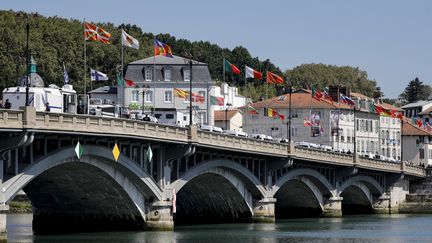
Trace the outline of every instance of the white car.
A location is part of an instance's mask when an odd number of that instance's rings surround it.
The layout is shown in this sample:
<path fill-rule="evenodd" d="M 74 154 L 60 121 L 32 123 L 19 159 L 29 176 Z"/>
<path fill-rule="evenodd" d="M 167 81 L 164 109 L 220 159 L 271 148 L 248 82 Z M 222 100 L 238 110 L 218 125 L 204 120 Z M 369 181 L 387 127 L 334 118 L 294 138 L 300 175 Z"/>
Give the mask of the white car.
<path fill-rule="evenodd" d="M 296 145 L 297 146 L 301 147 L 314 148 L 318 149 L 320 147 L 316 144 L 307 142 L 302 141 L 304 142 L 297 142 Z"/>
<path fill-rule="evenodd" d="M 331 146 L 321 144 L 317 146 L 319 147 L 319 148 L 325 151 L 332 151 L 333 150 Z"/>
<path fill-rule="evenodd" d="M 200 130 L 202 130 L 212 132 L 223 133 L 223 132 L 222 128 L 209 125 L 200 125 Z"/>
<path fill-rule="evenodd" d="M 244 131 L 229 130 L 225 130 L 224 133 L 228 135 L 232 135 L 237 136 L 247 137 L 247 133 L 243 132 Z"/>
<path fill-rule="evenodd" d="M 260 140 L 265 140 L 266 137 L 267 139 L 267 135 L 261 134 L 249 134 L 249 137 Z"/>
<path fill-rule="evenodd" d="M 147 114 L 141 115 L 143 114 L 136 114 L 135 117 L 137 120 L 141 120 L 145 121 L 150 122 L 158 123 L 158 119 L 155 117 Z"/>

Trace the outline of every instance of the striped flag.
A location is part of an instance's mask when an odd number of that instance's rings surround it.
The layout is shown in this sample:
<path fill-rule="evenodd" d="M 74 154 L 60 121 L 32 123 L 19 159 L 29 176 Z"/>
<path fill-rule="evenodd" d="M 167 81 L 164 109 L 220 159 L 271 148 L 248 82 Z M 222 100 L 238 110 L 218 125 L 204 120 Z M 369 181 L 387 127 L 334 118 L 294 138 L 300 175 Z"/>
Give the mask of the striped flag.
<path fill-rule="evenodd" d="M 222 106 L 224 105 L 224 97 L 210 96 L 211 100 L 211 105 L 215 105 Z"/>
<path fill-rule="evenodd" d="M 280 84 L 284 83 L 284 81 L 283 77 L 277 75 L 271 72 L 267 71 L 267 83 L 270 84 Z"/>
<path fill-rule="evenodd" d="M 175 96 L 179 97 L 180 98 L 187 99 L 189 95 L 189 92 L 188 91 L 176 88 L 174 90 Z"/>
<path fill-rule="evenodd" d="M 69 83 L 69 78 L 64 62 L 63 65 L 63 69 L 64 83 L 67 84 Z"/>
<path fill-rule="evenodd" d="M 154 39 L 154 55 L 162 55 L 168 57 L 173 57 L 171 46 L 168 45 L 156 39 Z"/>
<path fill-rule="evenodd" d="M 228 61 L 229 60 L 224 59 L 224 67 L 226 71 L 231 72 L 238 75 L 241 73 L 240 69 L 238 69 L 238 67 Z"/>
<path fill-rule="evenodd" d="M 251 78 L 258 79 L 258 80 L 262 79 L 262 73 L 255 70 L 245 65 L 245 78 Z"/>
<path fill-rule="evenodd" d="M 110 40 L 111 34 L 102 28 L 92 24 L 85 22 L 84 25 L 85 29 L 84 33 L 84 37 L 86 41 L 97 41 L 101 42 L 105 44 L 110 44 Z"/>
<path fill-rule="evenodd" d="M 90 73 L 91 77 L 91 81 L 104 81 L 108 80 L 108 78 L 107 74 L 103 73 L 93 69 L 91 69 Z"/>

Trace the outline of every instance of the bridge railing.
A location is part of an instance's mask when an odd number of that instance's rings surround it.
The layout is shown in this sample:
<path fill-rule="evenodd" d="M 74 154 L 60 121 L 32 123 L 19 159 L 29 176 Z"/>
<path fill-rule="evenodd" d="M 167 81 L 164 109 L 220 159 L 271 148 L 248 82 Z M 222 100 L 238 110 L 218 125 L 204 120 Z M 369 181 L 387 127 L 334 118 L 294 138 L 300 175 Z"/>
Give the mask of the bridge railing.
<path fill-rule="evenodd" d="M 399 162 L 395 162 L 380 160 L 362 157 L 359 157 L 357 161 L 356 160 L 356 165 L 360 168 L 385 171 L 394 172 L 396 173 L 401 172 L 401 163 Z"/>
<path fill-rule="evenodd" d="M 228 135 L 216 133 L 205 131 L 197 131 L 197 138 L 200 145 L 215 147 L 219 147 L 232 150 L 246 152 L 253 152 L 259 154 L 272 154 L 282 156 L 287 156 L 288 145 L 286 144 L 279 143 L 260 140 L 244 137 Z"/>
<path fill-rule="evenodd" d="M 324 163 L 345 165 L 353 165 L 353 156 L 349 154 L 344 154 L 327 151 L 317 149 L 301 147 L 294 147 L 294 153 L 291 155 L 297 158 L 312 159 L 323 162 Z"/>
<path fill-rule="evenodd" d="M 36 115 L 36 123 L 34 129 L 66 131 L 71 132 L 94 133 L 98 133 L 118 135 L 118 134 L 125 135 L 150 138 L 156 138 L 162 140 L 166 140 L 184 142 L 188 142 L 188 130 L 185 128 L 165 125 L 141 121 L 116 118 L 106 117 L 101 117 L 82 115 L 77 116 L 72 114 L 57 113 L 37 112 Z"/>
<path fill-rule="evenodd" d="M 406 164 L 405 165 L 405 170 L 406 174 L 411 175 L 423 177 L 426 177 L 426 170 L 422 167 L 414 165 Z"/>
<path fill-rule="evenodd" d="M 1 109 L 0 112 L 0 121 L 5 128 L 22 128 L 23 114 L 25 113 L 21 110 L 3 109 Z"/>

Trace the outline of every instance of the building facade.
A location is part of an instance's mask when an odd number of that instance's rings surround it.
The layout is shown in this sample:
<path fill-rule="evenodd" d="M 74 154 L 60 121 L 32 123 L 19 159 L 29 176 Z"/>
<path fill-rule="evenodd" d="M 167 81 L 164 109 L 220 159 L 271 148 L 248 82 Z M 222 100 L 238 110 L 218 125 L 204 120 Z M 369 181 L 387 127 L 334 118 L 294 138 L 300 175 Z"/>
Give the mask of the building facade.
<path fill-rule="evenodd" d="M 432 166 L 432 133 L 415 125 L 411 124 L 407 119 L 403 124 L 403 160 L 412 163 L 428 167 Z"/>
<path fill-rule="evenodd" d="M 194 101 L 192 105 L 192 118 L 194 124 L 209 124 L 212 119 L 212 112 L 209 99 L 210 88 L 215 85 L 211 78 L 207 64 L 200 62 L 192 61 L 192 71 L 188 59 L 177 56 L 169 57 L 158 55 L 160 56 L 151 57 L 129 63 L 125 68 L 125 79 L 131 80 L 135 83 L 135 87 L 128 87 L 119 91 L 120 103 L 131 112 L 135 110 L 143 110 L 147 113 L 152 113 L 157 118 L 167 124 L 189 123 L 189 110 L 190 106 L 189 97 L 183 98 L 176 96 L 175 89 L 183 90 L 188 92 L 190 83 L 192 81 L 192 93 L 205 97 L 198 102 Z"/>

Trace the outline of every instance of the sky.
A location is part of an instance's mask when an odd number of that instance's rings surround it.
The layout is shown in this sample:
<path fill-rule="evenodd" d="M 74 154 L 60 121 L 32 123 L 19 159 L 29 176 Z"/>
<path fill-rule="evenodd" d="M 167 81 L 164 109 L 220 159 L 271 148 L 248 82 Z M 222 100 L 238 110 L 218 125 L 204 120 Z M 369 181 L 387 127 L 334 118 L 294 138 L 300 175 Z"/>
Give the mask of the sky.
<path fill-rule="evenodd" d="M 176 37 L 196 41 L 202 40 L 217 44 L 222 47 L 231 49 L 237 46 L 245 46 L 253 57 L 257 56 L 262 60 L 269 59 L 284 71 L 305 63 L 320 63 L 336 65 L 350 65 L 367 71 L 370 79 L 376 80 L 387 98 L 395 98 L 403 91 L 409 81 L 417 77 L 426 84 L 432 85 L 432 8 L 432 1 L 426 0 L 360 0 L 355 1 L 339 0 L 265 0 L 219 0 L 215 1 L 193 0 L 183 0 L 145 1 L 139 0 L 119 1 L 107 0 L 101 1 L 75 0 L 71 1 L 51 0 L 0 0 L 0 9 L 33 12 L 37 12 L 46 16 L 54 16 L 98 22 L 110 22 L 115 24 L 128 23 L 140 26 L 145 32 L 160 33 L 168 33 Z"/>

